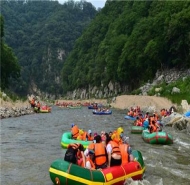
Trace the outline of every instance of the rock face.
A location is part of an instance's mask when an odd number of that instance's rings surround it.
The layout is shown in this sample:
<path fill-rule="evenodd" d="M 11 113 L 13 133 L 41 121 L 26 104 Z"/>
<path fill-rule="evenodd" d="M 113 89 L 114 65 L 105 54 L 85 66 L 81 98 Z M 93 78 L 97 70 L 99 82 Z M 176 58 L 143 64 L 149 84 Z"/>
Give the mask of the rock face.
<path fill-rule="evenodd" d="M 190 104 L 189 106 L 187 100 L 182 100 L 181 104 L 182 108 L 183 111 L 186 112 L 189 110 L 190 110 Z"/>
<path fill-rule="evenodd" d="M 183 80 L 188 76 L 190 76 L 190 69 L 185 70 L 181 71 L 183 70 L 180 71 L 176 69 L 171 69 L 169 70 L 161 71 L 157 71 L 155 78 L 152 83 L 149 82 L 144 85 L 145 86 L 140 87 L 141 92 L 140 95 L 147 95 L 147 93 L 153 86 L 158 85 L 164 82 L 168 84 L 177 80 L 181 78 L 183 78 Z M 180 93 L 180 89 L 176 87 L 174 87 L 171 92 L 171 94 L 173 94 Z M 156 95 L 157 96 L 159 96 L 159 93 L 162 89 L 158 87 L 158 88 L 155 89 Z"/>
<path fill-rule="evenodd" d="M 107 86 L 104 86 L 102 83 L 101 87 L 99 87 L 93 86 L 93 87 L 89 85 L 90 86 L 86 89 L 75 89 L 75 90 L 71 92 L 67 92 L 66 98 L 74 100 L 79 99 L 93 99 L 91 98 L 100 99 L 107 98 L 117 96 L 117 95 L 122 93 L 127 92 L 127 88 L 126 86 L 122 86 L 118 83 L 112 83 L 111 80 Z"/>
<path fill-rule="evenodd" d="M 110 81 L 108 85 L 106 85 L 102 83 L 100 87 L 96 87 L 96 86 L 93 87 L 89 85 L 89 87 L 85 89 L 76 89 L 72 92 L 68 92 L 66 96 L 70 99 L 87 99 L 94 98 L 98 99 L 105 98 L 112 98 L 119 95 L 124 94 L 129 94 L 129 87 L 126 85 L 120 85 L 119 83 Z M 172 70 L 158 71 L 156 72 L 155 79 L 151 82 L 147 82 L 147 83 L 138 89 L 140 90 L 139 95 L 141 95 L 146 96 L 149 90 L 151 90 L 153 86 L 158 85 L 164 82 L 168 84 L 177 80 L 180 78 L 186 79 L 185 78 L 190 75 L 190 69 L 184 70 L 185 71 L 180 71 L 177 69 L 170 69 Z M 173 94 L 180 93 L 180 89 L 176 87 L 174 87 L 171 92 Z M 156 92 L 155 96 L 159 96 L 159 92 L 163 89 L 158 87 L 155 91 Z"/>
<path fill-rule="evenodd" d="M 178 113 L 174 113 L 176 112 L 172 113 L 170 116 L 163 118 L 162 117 L 162 122 L 165 123 L 165 126 L 169 126 L 174 128 L 175 130 L 186 131 L 187 131 L 188 134 L 190 134 L 190 118 L 188 117 L 186 117 Z"/>
<path fill-rule="evenodd" d="M 186 130 L 190 135 L 190 118 L 184 117 L 181 118 L 181 119 L 177 121 L 173 124 L 173 128 L 177 130 Z"/>

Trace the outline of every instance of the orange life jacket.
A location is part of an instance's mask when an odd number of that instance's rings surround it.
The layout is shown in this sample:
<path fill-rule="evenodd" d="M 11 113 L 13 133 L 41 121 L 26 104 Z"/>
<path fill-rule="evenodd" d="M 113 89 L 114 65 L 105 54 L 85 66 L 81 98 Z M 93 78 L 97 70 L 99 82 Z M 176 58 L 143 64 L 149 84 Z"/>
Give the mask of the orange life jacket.
<path fill-rule="evenodd" d="M 121 155 L 121 152 L 119 148 L 119 144 L 118 143 L 114 141 L 110 141 L 109 144 L 111 144 L 112 149 L 112 153 L 111 154 L 115 153 L 119 155 Z"/>
<path fill-rule="evenodd" d="M 95 144 L 96 143 L 90 143 L 88 146 L 88 150 L 94 150 Z"/>
<path fill-rule="evenodd" d="M 121 153 L 122 159 L 122 164 L 125 164 L 129 162 L 128 148 L 129 146 L 126 144 L 120 144 L 119 147 Z"/>
<path fill-rule="evenodd" d="M 157 132 L 157 126 L 153 124 L 150 124 L 150 128 L 149 129 L 150 133 Z"/>
<path fill-rule="evenodd" d="M 106 163 L 107 159 L 106 154 L 106 149 L 103 143 L 95 143 L 94 145 L 95 159 L 95 165 L 101 165 L 105 163 Z"/>
<path fill-rule="evenodd" d="M 79 135 L 79 129 L 77 125 L 74 125 L 71 129 L 72 136 L 75 140 Z"/>
<path fill-rule="evenodd" d="M 95 165 L 92 160 L 91 160 L 89 156 L 86 157 L 86 162 L 89 161 L 91 165 L 91 169 L 95 169 Z"/>
<path fill-rule="evenodd" d="M 88 141 L 93 141 L 94 139 L 94 137 L 92 135 L 88 134 L 87 133 L 87 137 Z"/>

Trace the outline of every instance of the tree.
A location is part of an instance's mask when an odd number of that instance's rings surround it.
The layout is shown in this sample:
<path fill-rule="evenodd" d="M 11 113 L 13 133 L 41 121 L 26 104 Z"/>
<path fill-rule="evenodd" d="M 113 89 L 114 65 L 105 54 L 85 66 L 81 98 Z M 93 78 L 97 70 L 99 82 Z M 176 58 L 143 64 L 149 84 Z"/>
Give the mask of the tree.
<path fill-rule="evenodd" d="M 1 72 L 0 77 L 0 81 L 1 81 L 0 85 L 2 90 L 9 87 L 9 81 L 11 77 L 15 79 L 17 79 L 20 75 L 20 67 L 18 63 L 17 59 L 12 50 L 8 45 L 4 43 L 3 39 L 4 33 L 4 20 L 2 16 L 0 16 L 1 24 L 1 50 L 0 59 L 1 57 L 0 66 Z"/>

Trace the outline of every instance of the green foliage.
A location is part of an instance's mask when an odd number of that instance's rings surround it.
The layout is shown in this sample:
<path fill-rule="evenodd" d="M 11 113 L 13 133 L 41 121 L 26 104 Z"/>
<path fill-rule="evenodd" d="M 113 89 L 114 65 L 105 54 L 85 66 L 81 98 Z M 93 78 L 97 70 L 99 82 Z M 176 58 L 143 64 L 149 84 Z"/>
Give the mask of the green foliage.
<path fill-rule="evenodd" d="M 185 80 L 181 79 L 175 82 L 171 83 L 165 87 L 165 89 L 161 94 L 161 96 L 166 97 L 172 101 L 174 103 L 180 104 L 181 102 L 181 100 L 188 100 L 186 101 L 190 102 L 190 90 L 189 92 L 190 86 L 190 77 L 187 77 Z M 171 89 L 172 91 L 173 87 L 176 87 L 180 89 L 180 93 L 172 94 L 171 93 Z"/>
<path fill-rule="evenodd" d="M 144 82 L 153 79 L 157 70 L 159 69 L 175 67 L 189 67 L 190 63 L 189 53 L 190 43 L 189 31 L 190 27 L 188 20 L 190 19 L 190 2 L 186 1 L 181 2 L 177 1 L 112 1 L 108 1 L 103 9 L 98 13 L 96 17 L 77 41 L 72 51 L 66 61 L 62 70 L 64 74 L 68 73 L 67 70 L 70 69 L 68 76 L 64 75 L 63 81 L 64 87 L 67 83 L 67 90 L 73 90 L 77 87 L 85 87 L 89 84 L 99 86 L 103 83 L 105 87 L 111 81 L 118 82 L 122 85 L 128 86 L 130 91 L 137 88 Z M 78 76 L 81 71 L 86 74 L 85 80 L 81 80 Z"/>
<path fill-rule="evenodd" d="M 17 61 L 17 59 L 14 54 L 12 50 L 8 45 L 4 43 L 3 39 L 4 33 L 4 21 L 2 16 L 0 16 L 1 22 L 1 52 L 0 56 L 1 60 L 1 76 L 0 74 L 1 89 L 4 90 L 4 89 L 9 87 L 10 78 L 17 79 L 20 75 L 20 67 Z"/>
<path fill-rule="evenodd" d="M 148 95 L 152 96 L 156 94 L 155 89 L 158 88 L 162 88 L 162 89 L 159 93 L 161 97 L 165 97 L 171 100 L 172 102 L 180 105 L 181 101 L 184 100 L 188 100 L 186 101 L 190 102 L 190 90 L 189 92 L 190 86 L 190 77 L 186 77 L 184 80 L 182 79 L 176 81 L 169 84 L 164 83 L 159 85 L 160 86 L 154 86 L 148 93 Z M 173 94 L 171 93 L 174 86 L 180 89 L 180 93 Z"/>
<path fill-rule="evenodd" d="M 133 90 L 131 93 L 131 95 L 138 95 L 142 92 L 141 91 L 140 89 L 135 89 L 137 90 Z"/>
<path fill-rule="evenodd" d="M 5 36 L 5 40 L 13 49 L 17 56 L 19 64 L 22 65 L 21 76 L 16 84 L 14 80 L 11 81 L 12 89 L 19 94 L 25 95 L 29 92 L 31 92 L 31 86 L 36 86 L 43 92 L 56 95 L 61 94 L 63 90 L 60 81 L 61 72 L 65 59 L 72 49 L 75 41 L 82 33 L 84 29 L 90 22 L 93 19 L 97 12 L 95 8 L 92 4 L 85 1 L 77 1 L 69 0 L 62 5 L 58 3 L 58 1 L 20 1 L 1 1 L 1 12 L 4 17 L 6 22 L 5 27 L 6 34 Z"/>
<path fill-rule="evenodd" d="M 3 92 L 0 91 L 0 98 L 4 100 L 5 101 L 9 98 L 7 96 L 3 96 Z"/>
<path fill-rule="evenodd" d="M 11 101 L 16 102 L 18 100 L 22 101 L 23 102 L 27 100 L 27 97 L 25 96 L 19 96 L 13 92 L 8 89 L 5 89 L 4 92 L 3 92 L 0 91 L 0 99 L 1 97 L 4 101 L 8 101 L 13 100 Z M 3 94 L 4 93 L 6 94 L 6 96 L 2 96 Z"/>

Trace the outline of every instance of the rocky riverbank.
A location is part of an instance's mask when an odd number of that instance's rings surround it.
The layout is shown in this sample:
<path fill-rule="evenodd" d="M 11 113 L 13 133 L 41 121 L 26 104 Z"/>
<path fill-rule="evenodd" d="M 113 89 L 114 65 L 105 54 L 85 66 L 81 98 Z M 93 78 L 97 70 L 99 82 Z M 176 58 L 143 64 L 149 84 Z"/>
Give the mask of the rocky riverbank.
<path fill-rule="evenodd" d="M 187 117 L 181 114 L 175 112 L 173 113 L 169 116 L 165 117 L 162 118 L 162 122 L 163 122 L 165 126 L 172 127 L 176 130 L 186 132 L 188 134 L 190 134 L 190 117 Z"/>
<path fill-rule="evenodd" d="M 16 107 L 8 108 L 0 107 L 0 119 L 13 117 L 17 117 L 25 115 L 32 114 L 34 113 L 33 109 L 32 109 L 29 107 L 19 107 L 21 108 Z"/>
<path fill-rule="evenodd" d="M 13 117 L 17 117 L 30 114 L 33 114 L 34 112 L 30 105 L 28 101 L 22 102 L 23 101 L 18 101 L 14 102 L 10 100 L 5 101 L 2 99 L 0 99 L 0 119 L 8 118 Z"/>

